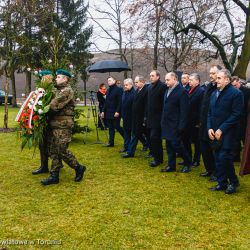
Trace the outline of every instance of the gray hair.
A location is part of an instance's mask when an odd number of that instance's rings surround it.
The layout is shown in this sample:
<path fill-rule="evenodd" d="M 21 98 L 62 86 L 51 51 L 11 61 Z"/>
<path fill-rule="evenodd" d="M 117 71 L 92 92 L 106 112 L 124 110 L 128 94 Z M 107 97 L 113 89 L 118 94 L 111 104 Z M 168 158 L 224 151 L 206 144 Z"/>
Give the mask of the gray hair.
<path fill-rule="evenodd" d="M 201 81 L 200 76 L 198 73 L 193 73 L 189 76 L 192 77 L 194 77 L 196 81 L 197 80 L 200 82 Z"/>
<path fill-rule="evenodd" d="M 218 71 L 218 73 L 222 73 L 226 76 L 225 77 L 229 78 L 230 82 L 231 80 L 231 72 L 230 74 L 229 70 L 225 69 L 222 69 Z"/>
<path fill-rule="evenodd" d="M 124 80 L 124 84 L 125 83 L 132 85 L 133 85 L 133 80 L 130 78 L 128 78 Z"/>
<path fill-rule="evenodd" d="M 137 79 L 141 82 L 144 82 L 145 84 L 145 79 L 142 75 L 138 75 L 134 78 L 139 78 Z"/>

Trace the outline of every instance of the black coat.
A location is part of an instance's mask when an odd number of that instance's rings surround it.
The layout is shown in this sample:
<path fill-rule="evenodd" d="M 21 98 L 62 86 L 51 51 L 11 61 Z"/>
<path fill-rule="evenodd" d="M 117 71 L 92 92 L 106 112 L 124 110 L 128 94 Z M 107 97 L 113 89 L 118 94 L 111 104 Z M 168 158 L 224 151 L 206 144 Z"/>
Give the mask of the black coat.
<path fill-rule="evenodd" d="M 190 104 L 190 110 L 188 118 L 188 128 L 190 129 L 200 124 L 200 114 L 201 106 L 203 98 L 204 93 L 205 89 L 200 86 L 197 86 L 189 96 Z"/>
<path fill-rule="evenodd" d="M 201 140 L 209 141 L 207 126 L 207 119 L 210 102 L 210 97 L 214 90 L 216 90 L 216 85 L 212 85 L 214 84 L 210 82 L 205 89 L 205 90 L 201 106 L 200 121 L 200 123 L 199 136 Z"/>
<path fill-rule="evenodd" d="M 147 97 L 148 93 L 147 91 L 148 85 L 144 85 L 144 86 L 140 91 L 136 90 L 136 91 L 132 108 L 132 130 L 135 135 L 139 135 L 142 131 L 143 129 L 143 125 L 145 117 L 146 114 L 145 114 L 147 102 Z"/>
<path fill-rule="evenodd" d="M 244 106 L 241 118 L 240 120 L 239 129 L 240 132 L 239 139 L 243 139 L 244 141 L 246 131 L 247 123 L 248 104 L 248 103 L 250 99 L 250 89 L 246 87 L 242 86 L 239 89 L 242 93 L 244 97 Z"/>
<path fill-rule="evenodd" d="M 164 84 L 159 80 L 154 84 L 150 84 L 148 87 L 147 112 L 146 110 L 147 127 L 150 128 L 160 128 L 161 126 L 161 118 L 163 107 L 164 95 L 166 91 L 167 87 L 165 84 Z"/>
<path fill-rule="evenodd" d="M 181 136 L 184 131 L 186 128 L 188 120 L 189 110 L 189 99 L 188 94 L 185 88 L 184 88 L 179 84 L 178 84 L 169 95 L 167 98 L 167 91 L 166 91 L 164 99 L 164 105 L 162 115 L 161 123 L 162 137 L 163 139 L 172 140 L 181 140 Z"/>
<path fill-rule="evenodd" d="M 102 112 L 104 107 L 105 101 L 105 97 L 99 90 L 97 93 L 97 99 L 99 103 L 99 111 Z"/>
<path fill-rule="evenodd" d="M 243 94 L 239 90 L 235 88 L 229 83 L 221 92 L 218 98 L 216 96 L 216 92 L 214 91 L 211 96 L 210 101 L 207 124 L 207 129 L 214 129 L 214 133 L 219 128 L 222 132 L 222 149 L 231 149 L 234 147 L 234 143 L 236 139 L 237 131 L 238 124 L 241 116 L 244 104 L 244 99 Z"/>
<path fill-rule="evenodd" d="M 116 111 L 117 112 L 121 115 L 121 109 L 122 95 L 123 91 L 121 87 L 120 89 L 115 83 L 114 85 L 110 86 L 108 90 L 107 91 L 105 104 L 103 108 L 104 115 L 106 119 L 115 119 L 114 115 Z"/>
<path fill-rule="evenodd" d="M 122 112 L 121 111 L 123 122 L 123 128 L 127 130 L 131 130 L 132 128 L 132 107 L 134 99 L 135 93 L 135 92 L 134 88 L 130 88 L 132 89 L 128 91 L 124 91 L 122 97 L 122 104 L 121 108 Z"/>

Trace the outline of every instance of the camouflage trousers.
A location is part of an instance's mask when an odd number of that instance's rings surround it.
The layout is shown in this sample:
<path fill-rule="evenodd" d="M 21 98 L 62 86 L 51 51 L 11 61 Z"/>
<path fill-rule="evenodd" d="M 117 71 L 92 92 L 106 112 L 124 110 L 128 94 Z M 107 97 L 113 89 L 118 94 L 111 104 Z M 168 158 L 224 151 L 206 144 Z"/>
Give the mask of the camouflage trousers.
<path fill-rule="evenodd" d="M 68 150 L 69 143 L 71 142 L 72 133 L 71 129 L 50 129 L 48 132 L 48 141 L 49 155 L 52 161 L 51 168 L 51 173 L 54 172 L 59 172 L 59 171 L 62 166 L 62 160 L 70 166 L 71 168 L 76 169 L 79 163 L 78 162 L 76 158 L 72 152 Z"/>

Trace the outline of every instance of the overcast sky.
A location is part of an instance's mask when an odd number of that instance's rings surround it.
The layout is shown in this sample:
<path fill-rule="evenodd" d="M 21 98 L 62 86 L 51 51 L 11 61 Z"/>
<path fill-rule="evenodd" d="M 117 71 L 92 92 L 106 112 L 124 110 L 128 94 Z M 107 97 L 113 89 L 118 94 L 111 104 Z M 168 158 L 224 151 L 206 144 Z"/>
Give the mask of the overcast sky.
<path fill-rule="evenodd" d="M 90 20 L 90 22 L 93 26 L 93 34 L 92 39 L 97 45 L 101 50 L 106 51 L 108 50 L 117 48 L 116 44 L 113 44 L 115 43 L 111 41 L 103 38 L 100 36 L 104 36 L 104 34 L 101 30 L 101 29 L 97 24 Z M 100 0 L 90 0 L 89 3 L 89 11 L 93 17 L 97 18 L 100 17 L 100 14 L 94 10 L 94 6 L 100 7 L 103 9 L 105 9 L 106 5 L 101 3 L 103 2 Z M 110 21 L 103 19 L 102 18 L 101 23 L 102 25 L 106 27 L 111 27 L 112 25 L 112 23 Z M 96 50 L 95 46 L 91 46 L 91 51 L 96 51 Z"/>

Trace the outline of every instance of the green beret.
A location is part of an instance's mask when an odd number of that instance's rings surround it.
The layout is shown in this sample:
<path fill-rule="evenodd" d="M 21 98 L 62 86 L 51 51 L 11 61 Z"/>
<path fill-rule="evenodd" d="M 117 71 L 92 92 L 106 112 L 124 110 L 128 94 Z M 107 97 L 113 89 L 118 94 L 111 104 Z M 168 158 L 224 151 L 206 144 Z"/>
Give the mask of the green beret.
<path fill-rule="evenodd" d="M 51 71 L 47 70 L 42 70 L 44 71 L 40 71 L 38 74 L 40 78 L 41 76 L 41 78 L 46 75 L 53 75 L 53 73 Z"/>
<path fill-rule="evenodd" d="M 66 70 L 62 69 L 59 69 L 56 71 L 56 75 L 62 75 L 66 76 L 70 78 L 72 77 L 71 73 Z"/>

